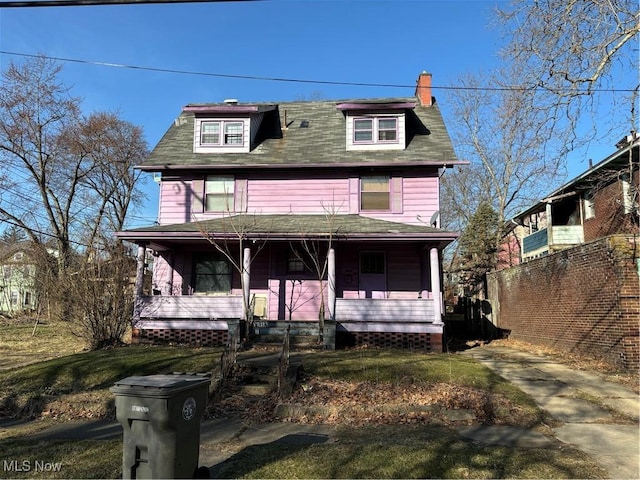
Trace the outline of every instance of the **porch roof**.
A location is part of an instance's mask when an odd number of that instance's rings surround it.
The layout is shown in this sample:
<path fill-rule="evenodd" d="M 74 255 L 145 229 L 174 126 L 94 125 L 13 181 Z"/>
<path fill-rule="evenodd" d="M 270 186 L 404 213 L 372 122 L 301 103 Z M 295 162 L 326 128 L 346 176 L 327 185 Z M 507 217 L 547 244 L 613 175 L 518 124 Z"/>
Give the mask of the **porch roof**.
<path fill-rule="evenodd" d="M 458 238 L 458 233 L 423 225 L 415 225 L 381 220 L 354 214 L 348 215 L 264 215 L 242 214 L 195 222 L 138 228 L 115 233 L 118 238 L 138 243 L 147 243 L 152 248 L 159 250 L 169 248 L 171 244 L 195 242 L 204 240 L 208 237 L 222 239 L 253 239 L 283 241 L 307 238 L 341 241 L 357 240 L 364 241 L 422 241 L 436 244 L 441 248 Z"/>

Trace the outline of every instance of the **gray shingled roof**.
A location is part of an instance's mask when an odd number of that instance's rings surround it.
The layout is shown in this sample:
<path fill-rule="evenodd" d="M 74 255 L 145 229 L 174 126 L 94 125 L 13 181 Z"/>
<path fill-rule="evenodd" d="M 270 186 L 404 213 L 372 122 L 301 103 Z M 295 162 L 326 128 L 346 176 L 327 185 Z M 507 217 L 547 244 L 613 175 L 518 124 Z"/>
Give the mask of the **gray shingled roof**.
<path fill-rule="evenodd" d="M 391 239 L 396 235 L 399 240 L 407 237 L 429 239 L 456 239 L 457 233 L 426 226 L 406 224 L 375 219 L 354 214 L 329 216 L 321 215 L 254 215 L 247 214 L 195 222 L 138 228 L 117 233 L 122 239 L 157 239 L 161 237 L 174 238 L 183 236 L 192 237 L 205 233 L 213 235 L 236 237 L 239 231 L 249 237 L 260 237 L 275 238 L 279 236 L 288 237 L 326 237 L 330 234 L 337 238 L 348 235 L 350 239 L 382 236 Z"/>
<path fill-rule="evenodd" d="M 422 107 L 414 96 L 408 98 L 290 102 L 277 104 L 278 108 L 265 114 L 263 125 L 258 134 L 259 144 L 249 153 L 221 153 L 213 154 L 193 153 L 194 129 L 195 114 L 191 112 L 182 112 L 147 158 L 138 168 L 148 171 L 189 168 L 221 168 L 230 167 L 241 168 L 291 166 L 349 166 L 374 164 L 379 165 L 398 165 L 451 164 L 457 161 L 451 142 L 437 105 Z M 337 104 L 350 102 L 367 103 L 415 102 L 417 107 L 405 110 L 407 118 L 408 145 L 405 150 L 366 151 L 346 151 L 346 125 L 345 114 L 336 108 Z M 286 117 L 287 128 L 281 131 L 280 127 Z M 205 104 L 201 106 L 220 106 L 221 104 Z M 256 103 L 251 105 L 261 106 L 272 105 Z M 308 126 L 301 127 L 303 120 Z"/>

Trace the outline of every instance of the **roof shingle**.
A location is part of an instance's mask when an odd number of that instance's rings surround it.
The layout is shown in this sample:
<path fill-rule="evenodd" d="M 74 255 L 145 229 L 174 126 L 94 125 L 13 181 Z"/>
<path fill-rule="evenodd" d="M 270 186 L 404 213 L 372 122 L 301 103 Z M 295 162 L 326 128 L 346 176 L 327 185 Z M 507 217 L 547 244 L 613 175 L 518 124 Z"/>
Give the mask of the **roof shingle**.
<path fill-rule="evenodd" d="M 436 105 L 424 107 L 420 106 L 405 109 L 407 117 L 407 147 L 403 150 L 367 151 L 347 151 L 345 114 L 336 107 L 342 103 L 356 102 L 379 103 L 417 103 L 416 97 L 403 98 L 330 101 L 287 102 L 278 104 L 276 109 L 267 109 L 259 132 L 257 146 L 248 153 L 223 153 L 209 154 L 193 152 L 195 112 L 183 111 L 165 134 L 146 160 L 138 168 L 148 171 L 159 171 L 169 169 L 206 168 L 305 167 L 374 165 L 439 165 L 456 163 L 457 159 L 439 109 Z M 189 105 L 187 110 L 218 106 L 222 104 Z M 272 102 L 251 104 L 259 108 L 274 105 Z M 238 108 L 246 109 L 247 105 L 238 104 Z M 286 127 L 281 130 L 280 126 L 286 122 Z"/>

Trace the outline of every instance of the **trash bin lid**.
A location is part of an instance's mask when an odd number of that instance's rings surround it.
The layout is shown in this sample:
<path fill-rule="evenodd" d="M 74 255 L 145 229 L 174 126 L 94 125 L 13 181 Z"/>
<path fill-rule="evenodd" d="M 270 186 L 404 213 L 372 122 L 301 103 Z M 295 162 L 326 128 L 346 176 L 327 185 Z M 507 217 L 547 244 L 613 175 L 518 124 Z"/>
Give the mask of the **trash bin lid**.
<path fill-rule="evenodd" d="M 211 381 L 208 376 L 201 375 L 179 374 L 155 374 L 157 375 L 139 376 L 131 376 L 116 382 L 114 386 L 109 390 L 116 394 L 120 394 L 138 396 L 161 397 L 167 397 L 184 390 L 196 388 Z"/>

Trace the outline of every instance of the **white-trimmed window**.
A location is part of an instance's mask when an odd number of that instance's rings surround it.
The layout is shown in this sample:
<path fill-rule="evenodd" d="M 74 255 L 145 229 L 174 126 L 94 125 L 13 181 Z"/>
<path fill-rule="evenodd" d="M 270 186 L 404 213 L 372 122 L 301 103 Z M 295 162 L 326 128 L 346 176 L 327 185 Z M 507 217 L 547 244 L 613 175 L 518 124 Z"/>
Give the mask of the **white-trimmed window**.
<path fill-rule="evenodd" d="M 370 144 L 393 143 L 398 143 L 399 136 L 398 127 L 398 118 L 394 116 L 382 116 L 378 117 L 353 117 L 353 144 Z"/>
<path fill-rule="evenodd" d="M 207 176 L 205 180 L 204 203 L 204 210 L 208 212 L 234 212 L 234 206 L 235 180 L 233 176 Z"/>
<path fill-rule="evenodd" d="M 360 180 L 360 211 L 371 211 L 390 210 L 390 178 L 387 176 L 363 176 Z"/>
<path fill-rule="evenodd" d="M 584 215 L 584 219 L 590 219 L 595 217 L 595 208 L 593 194 L 592 192 L 586 192 L 583 199 Z"/>
<path fill-rule="evenodd" d="M 240 120 L 201 120 L 199 123 L 199 146 L 204 147 L 225 147 L 244 146 L 244 121 Z"/>
<path fill-rule="evenodd" d="M 621 179 L 622 187 L 622 202 L 624 210 L 624 214 L 628 214 L 633 213 L 634 209 L 634 205 L 633 190 L 629 174 L 623 174 Z"/>

